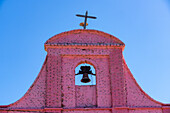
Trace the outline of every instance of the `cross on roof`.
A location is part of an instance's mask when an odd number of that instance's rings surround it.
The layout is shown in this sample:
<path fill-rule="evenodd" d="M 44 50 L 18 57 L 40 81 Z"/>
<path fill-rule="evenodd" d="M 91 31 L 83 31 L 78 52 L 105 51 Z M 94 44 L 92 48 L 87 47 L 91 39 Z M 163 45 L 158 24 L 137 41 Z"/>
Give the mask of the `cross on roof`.
<path fill-rule="evenodd" d="M 90 16 L 88 16 L 88 12 L 87 10 L 85 15 L 81 15 L 77 14 L 76 16 L 81 17 L 85 17 L 84 26 L 83 25 L 84 29 L 86 29 L 87 24 L 86 26 L 87 20 L 87 18 L 96 19 L 96 17 Z"/>

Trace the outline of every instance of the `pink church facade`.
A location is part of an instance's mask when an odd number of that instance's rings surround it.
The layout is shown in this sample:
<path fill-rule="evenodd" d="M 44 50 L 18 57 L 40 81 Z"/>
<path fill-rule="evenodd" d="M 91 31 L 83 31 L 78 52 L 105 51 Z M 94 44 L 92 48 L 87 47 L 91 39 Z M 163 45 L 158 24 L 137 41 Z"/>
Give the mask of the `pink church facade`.
<path fill-rule="evenodd" d="M 79 29 L 61 33 L 54 36 L 45 42 L 45 50 L 47 51 L 47 55 L 44 63 L 41 70 L 36 79 L 32 85 L 23 97 L 14 103 L 10 104 L 11 105 L 0 106 L 0 113 L 170 113 L 170 104 L 164 104 L 154 100 L 142 90 L 135 80 L 128 67 L 125 61 L 123 56 L 123 52 L 125 44 L 117 38 L 109 34 L 100 31 L 94 30 L 87 30 Z M 95 68 L 96 84 L 94 85 L 75 85 L 75 68 L 79 65 L 84 63 L 89 64 Z"/>

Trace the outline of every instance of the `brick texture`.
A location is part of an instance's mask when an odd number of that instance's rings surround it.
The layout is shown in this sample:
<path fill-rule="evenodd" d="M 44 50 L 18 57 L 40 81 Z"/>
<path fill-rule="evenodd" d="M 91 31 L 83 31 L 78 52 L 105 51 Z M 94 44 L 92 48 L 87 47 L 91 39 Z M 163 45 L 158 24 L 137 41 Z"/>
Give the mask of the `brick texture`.
<path fill-rule="evenodd" d="M 100 31 L 94 30 L 74 30 L 58 34 L 46 41 L 45 45 L 45 49 L 47 52 L 47 56 L 41 70 L 36 79 L 32 85 L 23 97 L 14 103 L 6 106 L 0 106 L 0 113 L 170 113 L 170 105 L 161 103 L 153 99 L 142 90 L 135 80 L 124 60 L 122 52 L 123 52 L 125 46 L 123 42 L 117 38 L 109 34 Z M 82 63 L 87 63 L 91 65 L 95 68 L 96 76 L 96 85 L 89 85 L 83 86 L 75 85 L 75 68 Z"/>
<path fill-rule="evenodd" d="M 162 110 L 160 109 L 154 109 L 150 110 L 129 110 L 129 113 L 162 113 Z"/>
<path fill-rule="evenodd" d="M 96 93 L 97 95 L 96 90 L 96 86 L 94 85 L 90 86 L 78 86 L 74 87 L 76 88 L 76 106 L 79 107 L 96 107 L 97 105 L 97 100 Z"/>
<path fill-rule="evenodd" d="M 50 50 L 49 50 L 47 62 L 47 73 L 46 77 L 47 75 L 46 88 L 47 86 L 46 93 L 46 107 L 61 107 L 61 57 L 60 55 L 56 55 L 50 54 Z"/>
<path fill-rule="evenodd" d="M 110 70 L 111 80 L 112 100 L 113 100 L 112 102 L 112 106 L 127 106 L 126 92 L 125 81 L 125 77 L 123 73 L 123 65 L 122 54 L 122 50 L 120 49 L 114 49 L 110 54 Z"/>
<path fill-rule="evenodd" d="M 111 113 L 111 111 L 107 110 L 101 110 L 103 111 L 99 110 L 94 110 L 82 111 L 76 111 L 72 110 L 74 111 L 65 111 L 62 113 Z"/>

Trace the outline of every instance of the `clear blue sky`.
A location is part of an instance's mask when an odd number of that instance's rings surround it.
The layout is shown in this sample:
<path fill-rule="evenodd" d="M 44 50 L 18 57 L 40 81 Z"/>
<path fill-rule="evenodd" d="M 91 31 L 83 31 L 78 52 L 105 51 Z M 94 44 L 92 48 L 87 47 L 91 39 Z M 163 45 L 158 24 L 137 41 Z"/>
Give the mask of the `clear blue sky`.
<path fill-rule="evenodd" d="M 86 28 L 100 30 L 109 33 L 117 37 L 124 42 L 126 46 L 123 54 L 127 63 L 135 78 L 144 91 L 153 98 L 164 103 L 170 103 L 170 48 L 169 44 L 170 40 L 170 0 L 80 0 L 8 0 L 0 0 L 0 50 L 0 101 L 0 105 L 10 104 L 22 97 L 31 85 L 37 76 L 45 59 L 46 53 L 44 46 L 45 41 L 54 35 L 64 31 L 68 31 L 74 29 L 80 29 L 79 23 L 85 20 L 74 15 L 77 14 L 84 14 L 87 9 L 90 15 L 97 16 L 97 20 L 88 19 L 89 26 Z"/>

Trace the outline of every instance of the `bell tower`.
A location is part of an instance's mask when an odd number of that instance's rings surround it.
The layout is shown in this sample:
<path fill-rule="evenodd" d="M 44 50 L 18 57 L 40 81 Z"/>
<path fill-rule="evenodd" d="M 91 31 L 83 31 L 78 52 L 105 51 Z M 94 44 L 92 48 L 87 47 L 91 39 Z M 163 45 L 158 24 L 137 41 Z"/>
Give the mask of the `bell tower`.
<path fill-rule="evenodd" d="M 113 36 L 103 32 L 95 30 L 72 30 L 74 31 L 65 32 L 55 36 L 49 39 L 45 44 L 45 49 L 47 52 L 48 59 L 47 60 L 47 91 L 46 106 L 52 108 L 60 107 L 67 108 L 88 108 L 92 109 L 101 108 L 109 108 L 107 111 L 110 113 L 110 108 L 115 107 L 126 106 L 126 97 L 125 80 L 123 74 L 123 59 L 122 52 L 125 45 L 120 40 Z M 76 84 L 76 77 L 79 76 L 79 85 Z M 75 68 L 79 65 L 79 69 L 75 73 Z M 92 81 L 96 82 L 92 84 L 88 84 Z"/>
<path fill-rule="evenodd" d="M 59 34 L 58 34 L 49 39 L 45 43 L 45 50 L 47 51 L 47 55 L 44 63 L 35 81 L 22 98 L 15 102 L 9 105 L 0 106 L 0 113 L 27 113 L 25 112 L 34 113 L 170 113 L 170 104 L 164 104 L 157 101 L 153 99 L 142 90 L 135 80 L 124 60 L 122 52 L 123 52 L 125 46 L 124 43 L 117 38 L 109 34 L 97 30 L 81 29 L 64 32 Z"/>

